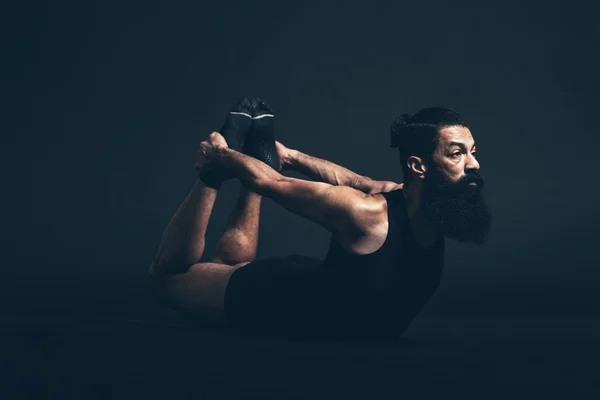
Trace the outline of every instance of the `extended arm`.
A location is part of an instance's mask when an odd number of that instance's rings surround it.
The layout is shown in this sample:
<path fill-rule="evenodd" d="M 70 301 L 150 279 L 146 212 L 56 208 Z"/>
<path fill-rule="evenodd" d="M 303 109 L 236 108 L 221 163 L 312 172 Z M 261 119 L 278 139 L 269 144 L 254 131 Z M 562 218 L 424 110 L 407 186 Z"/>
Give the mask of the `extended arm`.
<path fill-rule="evenodd" d="M 338 186 L 349 186 L 368 194 L 387 192 L 401 188 L 402 184 L 389 181 L 378 181 L 356 173 L 332 162 L 305 154 L 297 150 L 287 149 L 284 159 L 283 168 L 300 172 L 304 174 L 312 179 Z"/>
<path fill-rule="evenodd" d="M 335 186 L 321 182 L 314 182 L 287 177 L 282 175 L 262 162 L 246 155 L 227 148 L 220 148 L 217 152 L 216 163 L 234 173 L 244 185 L 259 194 L 270 198 L 292 212 L 319 224 L 332 232 L 341 232 L 347 235 L 366 235 L 372 232 L 379 220 L 373 217 L 382 213 L 382 201 L 350 187 L 342 186 Z"/>
<path fill-rule="evenodd" d="M 263 162 L 227 147 L 225 139 L 217 132 L 213 132 L 208 138 L 200 143 L 195 168 L 199 170 L 224 169 L 239 179 L 244 186 L 259 194 L 270 198 L 290 211 L 317 223 L 332 232 L 338 234 L 338 240 L 343 247 L 357 253 L 366 254 L 378 246 L 387 233 L 388 223 L 386 198 L 380 194 L 367 194 L 348 186 L 336 186 L 324 183 L 286 177 Z"/>

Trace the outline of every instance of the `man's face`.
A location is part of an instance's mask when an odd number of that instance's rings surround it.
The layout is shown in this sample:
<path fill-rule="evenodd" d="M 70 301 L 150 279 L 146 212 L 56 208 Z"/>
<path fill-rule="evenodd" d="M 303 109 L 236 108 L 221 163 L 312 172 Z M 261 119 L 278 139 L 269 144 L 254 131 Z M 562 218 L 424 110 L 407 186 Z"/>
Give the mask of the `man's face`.
<path fill-rule="evenodd" d="M 491 222 L 491 212 L 484 200 L 483 195 L 484 179 L 478 172 L 480 165 L 476 158 L 476 146 L 469 129 L 461 126 L 452 126 L 441 129 L 438 146 L 425 174 L 421 203 L 421 208 L 424 215 L 433 222 L 436 226 L 445 236 L 455 239 L 459 242 L 471 242 L 481 245 L 486 241 Z"/>

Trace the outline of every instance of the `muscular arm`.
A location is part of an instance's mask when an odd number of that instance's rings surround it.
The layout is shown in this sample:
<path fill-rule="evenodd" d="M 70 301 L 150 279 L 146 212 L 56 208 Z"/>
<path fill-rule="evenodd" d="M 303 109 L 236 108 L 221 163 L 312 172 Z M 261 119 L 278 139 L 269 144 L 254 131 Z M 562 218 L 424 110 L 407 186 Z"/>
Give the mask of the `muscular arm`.
<path fill-rule="evenodd" d="M 389 181 L 377 181 L 365 176 L 360 175 L 350 170 L 326 160 L 317 158 L 303 153 L 297 150 L 289 149 L 287 156 L 284 159 L 284 168 L 300 172 L 304 174 L 312 179 L 338 186 L 348 186 L 368 194 L 387 192 L 401 188 L 402 184 Z"/>
<path fill-rule="evenodd" d="M 290 211 L 319 224 L 332 232 L 342 233 L 349 242 L 354 239 L 371 234 L 374 230 L 379 229 L 382 222 L 387 222 L 387 211 L 385 199 L 369 195 L 348 186 L 334 186 L 327 183 L 309 181 L 287 177 L 282 175 L 262 162 L 253 158 L 227 148 L 221 148 L 219 152 L 217 163 L 233 172 L 245 186 L 262 195 L 270 198 Z"/>

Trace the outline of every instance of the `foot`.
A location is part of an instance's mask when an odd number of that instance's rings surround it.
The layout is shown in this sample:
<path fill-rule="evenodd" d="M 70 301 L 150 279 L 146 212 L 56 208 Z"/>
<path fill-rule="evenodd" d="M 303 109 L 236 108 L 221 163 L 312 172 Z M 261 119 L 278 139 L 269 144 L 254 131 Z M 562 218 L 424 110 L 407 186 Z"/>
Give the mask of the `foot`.
<path fill-rule="evenodd" d="M 253 157 L 265 163 L 278 171 L 281 169 L 279 156 L 276 148 L 274 126 L 274 115 L 273 111 L 268 104 L 257 98 L 251 100 L 252 108 L 252 126 L 246 137 L 243 147 L 243 152 L 248 155 Z"/>
<path fill-rule="evenodd" d="M 252 124 L 252 104 L 248 98 L 242 98 L 233 108 L 225 120 L 224 124 L 220 132 L 227 143 L 227 146 L 233 150 L 241 152 L 245 137 Z M 233 174 L 221 168 L 207 168 L 200 171 L 198 175 L 205 185 L 217 189 L 219 189 L 224 181 L 234 178 Z"/>
<path fill-rule="evenodd" d="M 221 135 L 224 137 L 228 144 L 228 147 L 236 151 L 241 152 L 245 137 L 252 124 L 252 102 L 247 98 L 242 98 L 233 108 L 225 120 L 224 124 L 220 131 Z"/>

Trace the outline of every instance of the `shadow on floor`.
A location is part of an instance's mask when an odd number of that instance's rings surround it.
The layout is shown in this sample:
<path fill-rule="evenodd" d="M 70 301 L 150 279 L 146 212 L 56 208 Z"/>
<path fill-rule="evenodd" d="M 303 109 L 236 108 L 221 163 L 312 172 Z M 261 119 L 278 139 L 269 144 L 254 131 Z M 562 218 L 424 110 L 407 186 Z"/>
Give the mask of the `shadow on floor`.
<path fill-rule="evenodd" d="M 362 341 L 306 340 L 240 335 L 227 330 L 202 327 L 179 318 L 142 318 L 70 320 L 46 318 L 3 321 L 4 392 L 20 398 L 166 398 L 275 398 L 279 399 L 348 398 L 417 398 L 422 399 L 457 396 L 462 399 L 529 398 L 533 395 L 542 395 L 546 398 L 598 398 L 600 391 L 596 361 L 599 353 L 600 323 L 582 318 L 546 318 L 418 318 L 400 341 L 377 343 Z"/>

